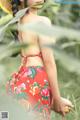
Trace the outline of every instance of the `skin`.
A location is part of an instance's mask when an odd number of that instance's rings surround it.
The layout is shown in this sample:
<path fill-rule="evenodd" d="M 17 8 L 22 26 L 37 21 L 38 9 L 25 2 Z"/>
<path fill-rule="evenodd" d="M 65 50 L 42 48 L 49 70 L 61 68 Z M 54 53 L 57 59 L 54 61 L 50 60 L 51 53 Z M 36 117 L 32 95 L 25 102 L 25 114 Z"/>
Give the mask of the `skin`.
<path fill-rule="evenodd" d="M 19 31 L 18 37 L 19 37 L 20 42 L 23 42 L 28 44 L 28 48 L 24 49 L 21 50 L 22 55 L 26 56 L 28 55 L 32 55 L 39 54 L 40 50 L 42 53 L 43 60 L 40 58 L 36 56 L 32 57 L 29 57 L 27 60 L 26 66 L 30 66 L 34 65 L 35 66 L 39 65 L 41 66 L 45 66 L 45 67 L 48 77 L 51 89 L 52 95 L 52 101 L 51 108 L 56 112 L 62 115 L 63 117 L 66 114 L 64 110 L 65 106 L 70 106 L 71 108 L 71 104 L 67 102 L 66 101 L 66 100 L 61 99 L 61 97 L 58 84 L 57 76 L 57 72 L 56 65 L 53 53 L 53 50 L 50 48 L 43 46 L 46 44 L 54 44 L 52 40 L 50 39 L 54 39 L 47 36 L 40 35 L 36 35 L 38 34 L 31 31 L 29 31 L 23 32 Z M 41 21 L 50 26 L 51 26 L 51 22 L 48 18 L 43 16 L 39 16 L 37 15 L 38 9 L 29 8 L 29 12 L 27 13 L 21 18 L 20 23 L 23 24 L 27 23 L 27 24 L 34 21 Z M 30 6 L 37 2 L 44 2 L 44 0 L 27 0 L 28 4 L 28 6 Z M 27 101 L 23 99 L 20 102 L 21 104 L 24 103 L 23 106 L 24 106 L 24 104 L 27 106 Z M 21 1 L 23 5 L 24 0 L 21 0 Z M 23 63 L 23 58 L 21 58 L 21 59 Z"/>

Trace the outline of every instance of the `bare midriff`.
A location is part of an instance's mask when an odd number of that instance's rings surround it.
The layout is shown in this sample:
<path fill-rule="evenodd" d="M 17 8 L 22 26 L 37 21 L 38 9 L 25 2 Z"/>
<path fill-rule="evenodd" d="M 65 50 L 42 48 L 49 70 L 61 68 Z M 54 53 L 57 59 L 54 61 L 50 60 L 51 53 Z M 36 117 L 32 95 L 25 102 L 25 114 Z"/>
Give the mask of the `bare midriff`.
<path fill-rule="evenodd" d="M 41 58 L 37 57 L 39 56 L 35 56 L 33 57 L 29 57 L 28 56 L 27 61 L 25 65 L 26 66 L 43 66 L 43 64 Z"/>
<path fill-rule="evenodd" d="M 30 45 L 28 48 L 24 49 L 21 51 L 21 55 L 23 55 L 21 56 L 21 60 L 22 61 L 21 64 L 24 64 L 25 66 L 43 66 L 43 61 L 42 61 L 42 58 L 38 56 L 35 56 L 38 55 L 40 53 L 39 47 L 38 46 L 34 46 L 34 45 L 32 46 Z M 30 56 L 30 55 L 32 55 Z M 24 63 L 25 62 L 25 64 Z M 23 56 L 23 57 L 22 57 Z"/>

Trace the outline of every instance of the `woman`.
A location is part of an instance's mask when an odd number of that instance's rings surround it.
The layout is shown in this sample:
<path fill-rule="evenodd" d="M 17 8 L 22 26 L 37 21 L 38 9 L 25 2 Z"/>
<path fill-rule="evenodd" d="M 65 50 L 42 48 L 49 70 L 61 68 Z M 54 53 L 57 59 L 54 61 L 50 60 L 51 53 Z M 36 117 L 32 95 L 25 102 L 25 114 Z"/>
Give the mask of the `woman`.
<path fill-rule="evenodd" d="M 17 73 L 13 73 L 13 74 L 10 81 L 8 83 L 7 89 L 9 94 L 13 95 L 14 96 L 16 95 L 19 100 L 20 103 L 28 109 L 28 107 L 32 109 L 36 112 L 39 113 L 40 113 L 41 119 L 42 120 L 50 120 L 50 116 L 51 108 L 56 112 L 61 114 L 63 116 L 66 114 L 65 109 L 67 107 L 72 107 L 72 104 L 61 98 L 58 85 L 57 76 L 56 66 L 54 58 L 52 49 L 45 46 L 44 45 L 46 44 L 51 45 L 49 44 L 53 44 L 51 38 L 47 36 L 39 35 L 37 33 L 27 30 L 24 32 L 19 30 L 18 33 L 18 37 L 20 42 L 23 43 L 27 43 L 29 47 L 21 49 L 21 65 Z M 25 15 L 21 18 L 19 24 L 27 24 L 31 22 L 42 22 L 50 26 L 51 26 L 51 21 L 46 17 L 37 15 L 38 10 L 45 1 L 43 0 L 13 0 L 12 5 L 13 6 L 14 6 L 13 3 L 15 3 L 16 7 L 19 3 L 19 5 L 24 6 L 24 2 L 26 3 L 27 1 L 27 4 L 29 7 L 28 11 L 26 11 Z M 15 12 L 18 10 L 18 8 L 14 7 L 16 8 L 12 10 Z M 36 7 L 34 7 L 34 4 L 36 4 Z M 68 111 L 66 112 L 69 112 L 69 108 Z M 39 120 L 39 118 L 37 119 Z"/>

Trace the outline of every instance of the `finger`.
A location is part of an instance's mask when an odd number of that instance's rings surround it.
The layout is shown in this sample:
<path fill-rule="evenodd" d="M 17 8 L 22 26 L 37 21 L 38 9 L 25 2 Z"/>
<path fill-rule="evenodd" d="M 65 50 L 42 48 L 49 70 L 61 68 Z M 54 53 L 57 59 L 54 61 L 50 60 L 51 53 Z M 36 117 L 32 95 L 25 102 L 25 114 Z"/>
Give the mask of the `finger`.
<path fill-rule="evenodd" d="M 72 104 L 67 104 L 68 107 L 74 108 L 74 105 Z"/>
<path fill-rule="evenodd" d="M 74 106 L 71 101 L 67 101 L 66 104 L 68 106 L 74 108 Z"/>
<path fill-rule="evenodd" d="M 73 108 L 74 106 L 71 101 L 65 98 L 61 97 L 61 98 L 66 104 L 68 106 Z"/>
<path fill-rule="evenodd" d="M 60 114 L 64 117 L 66 115 L 66 111 L 65 113 L 64 109 L 62 109 L 59 111 L 59 115 Z"/>
<path fill-rule="evenodd" d="M 63 118 L 66 114 L 63 110 L 62 113 Z"/>

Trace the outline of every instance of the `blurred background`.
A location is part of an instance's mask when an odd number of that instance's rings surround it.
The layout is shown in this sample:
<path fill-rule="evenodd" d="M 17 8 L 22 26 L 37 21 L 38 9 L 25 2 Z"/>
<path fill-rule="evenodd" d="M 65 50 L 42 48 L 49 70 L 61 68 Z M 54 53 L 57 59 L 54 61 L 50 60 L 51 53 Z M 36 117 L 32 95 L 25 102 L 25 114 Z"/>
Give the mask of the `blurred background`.
<path fill-rule="evenodd" d="M 58 74 L 58 78 L 61 94 L 64 97 L 70 99 L 73 103 L 75 107 L 75 108 L 70 114 L 66 115 L 66 120 L 79 120 L 80 118 L 80 72 L 80 0 L 76 0 L 79 4 L 65 4 L 62 2 L 61 1 L 63 0 L 47 0 L 47 1 L 43 7 L 39 12 L 38 14 L 41 15 L 46 16 L 50 19 L 52 23 L 52 27 L 48 28 L 46 25 L 43 29 L 43 25 L 38 26 L 41 27 L 43 30 L 43 34 L 47 34 L 47 32 L 49 36 L 53 36 L 54 45 L 48 47 L 52 47 L 56 62 Z M 19 44 L 16 35 L 16 31 L 14 26 L 16 22 L 16 17 L 13 19 L 11 15 L 7 14 L 0 9 L 0 87 L 1 91 L 0 98 L 0 110 L 6 110 L 10 112 L 10 120 L 11 120 L 23 119 L 20 117 L 21 118 L 16 117 L 17 116 L 17 112 L 21 113 L 21 117 L 22 115 L 25 118 L 22 120 L 26 120 L 26 118 L 23 111 L 24 111 L 21 107 L 21 110 L 15 102 L 17 102 L 12 100 L 10 100 L 6 94 L 5 86 L 7 81 L 9 80 L 12 73 L 18 71 L 18 69 L 20 65 L 20 48 L 25 46 Z M 52 111 L 51 118 L 53 120 L 62 120 L 62 117 Z M 17 15 L 17 18 L 23 13 L 21 12 L 20 11 Z M 34 28 L 34 24 L 32 24 L 33 30 L 38 30 L 38 28 Z M 74 1 L 72 0 L 66 0 L 69 1 Z M 38 32 L 41 33 L 40 29 Z M 11 19 L 13 21 L 10 23 Z M 15 116 L 15 119 L 13 117 Z M 13 101 L 13 105 L 12 102 Z"/>

